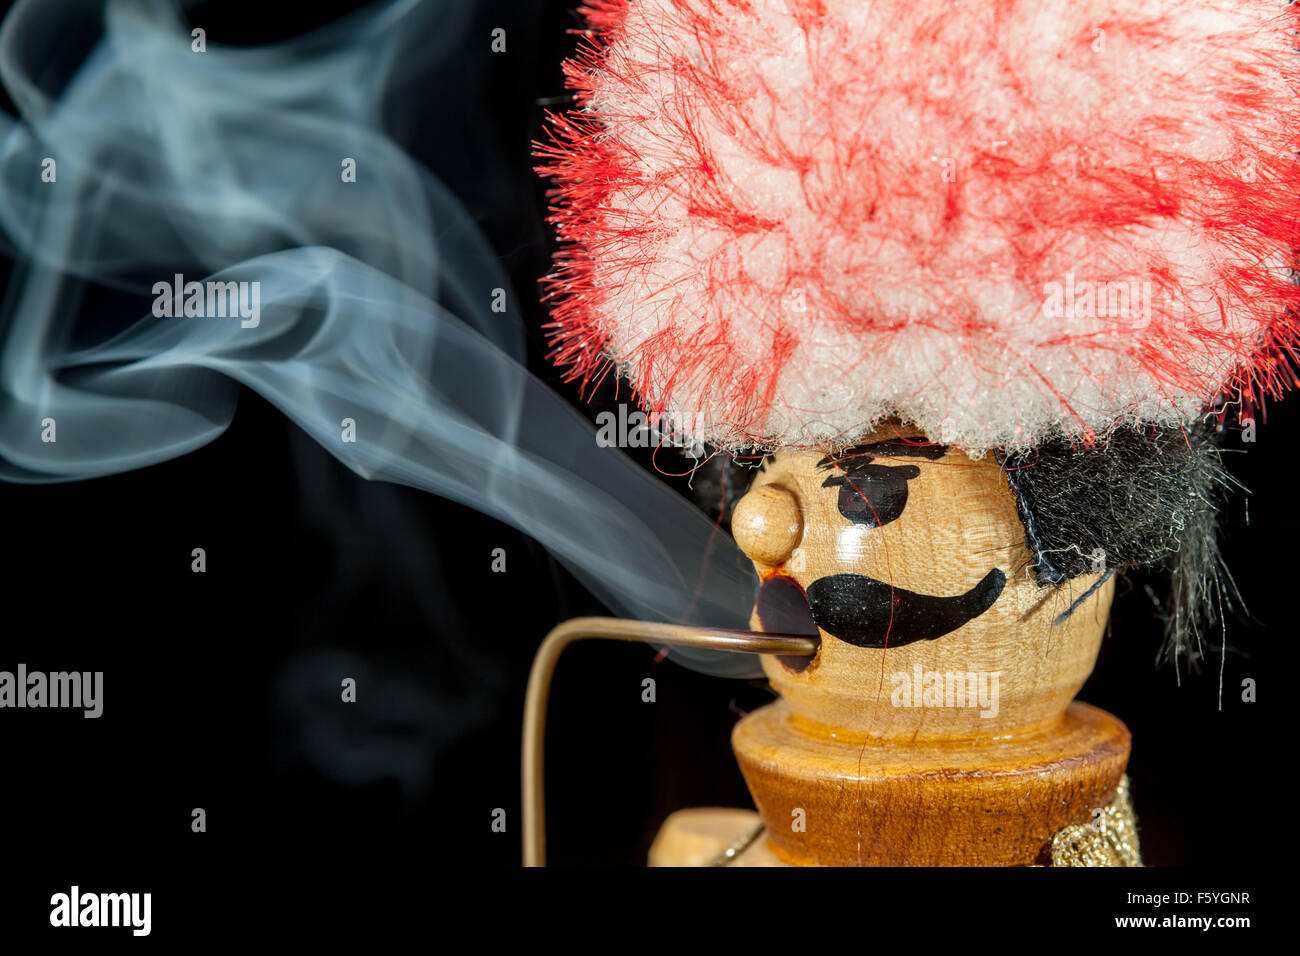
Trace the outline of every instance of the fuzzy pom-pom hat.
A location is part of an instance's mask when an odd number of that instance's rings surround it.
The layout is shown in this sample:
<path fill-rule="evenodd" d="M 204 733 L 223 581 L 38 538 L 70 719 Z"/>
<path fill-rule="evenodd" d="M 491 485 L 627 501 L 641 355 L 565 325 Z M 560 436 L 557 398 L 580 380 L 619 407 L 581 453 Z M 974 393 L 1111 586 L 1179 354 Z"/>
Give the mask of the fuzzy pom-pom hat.
<path fill-rule="evenodd" d="M 1252 401 L 1292 386 L 1298 290 L 1291 273 L 1300 191 L 1300 55 L 1294 51 L 1296 12 L 1279 0 L 982 0 L 957 6 L 901 0 L 594 0 L 584 10 L 591 31 L 567 69 L 579 109 L 555 117 L 542 169 L 557 181 L 555 223 L 566 245 L 551 281 L 557 361 L 586 382 L 612 371 L 626 378 L 647 410 L 667 415 L 692 437 L 727 447 L 848 447 L 887 417 L 914 423 L 932 439 L 972 450 L 1028 448 L 1061 437 L 1091 442 L 1125 424 L 1181 425 L 1225 393 Z"/>

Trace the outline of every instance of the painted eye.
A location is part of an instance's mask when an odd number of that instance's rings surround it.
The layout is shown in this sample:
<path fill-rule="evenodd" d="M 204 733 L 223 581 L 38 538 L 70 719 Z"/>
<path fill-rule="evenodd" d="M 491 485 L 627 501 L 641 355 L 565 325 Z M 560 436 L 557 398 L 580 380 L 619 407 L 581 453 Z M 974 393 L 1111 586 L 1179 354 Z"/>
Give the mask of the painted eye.
<path fill-rule="evenodd" d="M 888 466 L 872 464 L 851 464 L 841 473 L 830 476 L 823 483 L 823 487 L 839 487 L 838 510 L 850 522 L 871 527 L 879 527 L 896 519 L 904 509 L 908 496 L 907 481 L 920 475 L 919 467 L 913 466 Z"/>

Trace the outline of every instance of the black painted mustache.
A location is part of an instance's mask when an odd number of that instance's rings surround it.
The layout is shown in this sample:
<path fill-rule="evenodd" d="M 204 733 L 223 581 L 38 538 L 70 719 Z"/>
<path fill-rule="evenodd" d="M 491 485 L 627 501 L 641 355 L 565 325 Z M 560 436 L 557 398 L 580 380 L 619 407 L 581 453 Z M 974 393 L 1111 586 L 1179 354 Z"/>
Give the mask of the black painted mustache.
<path fill-rule="evenodd" d="M 899 647 L 919 640 L 932 640 L 954 631 L 981 614 L 994 604 L 1005 587 L 1006 576 L 1002 570 L 995 568 L 965 594 L 949 597 L 932 596 L 909 591 L 864 575 L 845 573 L 819 578 L 808 587 L 807 596 L 815 623 L 823 630 L 846 643 L 867 648 Z"/>

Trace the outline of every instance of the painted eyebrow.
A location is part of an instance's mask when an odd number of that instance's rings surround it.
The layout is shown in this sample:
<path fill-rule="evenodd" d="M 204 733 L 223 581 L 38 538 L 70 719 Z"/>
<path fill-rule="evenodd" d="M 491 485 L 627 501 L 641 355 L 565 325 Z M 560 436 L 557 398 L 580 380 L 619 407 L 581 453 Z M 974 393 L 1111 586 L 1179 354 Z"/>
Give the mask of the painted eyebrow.
<path fill-rule="evenodd" d="M 915 445 L 893 441 L 883 441 L 855 447 L 835 456 L 827 456 L 818 462 L 818 468 L 826 469 L 864 457 L 871 459 L 879 457 L 913 457 L 933 461 L 939 459 L 948 452 L 948 445 Z"/>

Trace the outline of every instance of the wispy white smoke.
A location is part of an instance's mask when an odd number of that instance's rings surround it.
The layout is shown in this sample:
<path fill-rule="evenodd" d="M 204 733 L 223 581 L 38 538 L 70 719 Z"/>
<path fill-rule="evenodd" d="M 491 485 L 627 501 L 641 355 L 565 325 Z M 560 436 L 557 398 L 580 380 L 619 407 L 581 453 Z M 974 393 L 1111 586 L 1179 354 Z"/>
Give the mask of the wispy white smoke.
<path fill-rule="evenodd" d="M 240 383 L 259 392 L 356 473 L 445 495 L 509 523 L 541 542 L 620 615 L 745 627 L 756 582 L 748 561 L 702 514 L 615 449 L 599 447 L 589 424 L 526 371 L 518 313 L 492 311 L 493 298 L 515 301 L 496 256 L 451 194 L 380 128 L 384 94 L 412 58 L 439 59 L 463 42 L 470 4 L 461 0 L 404 0 L 380 5 L 294 41 L 265 48 L 192 50 L 190 30 L 172 2 L 25 0 L 0 26 L 0 77 L 20 116 L 0 116 L 0 225 L 15 262 L 0 318 L 0 478 L 22 482 L 74 480 L 126 471 L 186 453 L 216 438 L 232 420 Z M 152 288 L 179 273 L 188 281 L 259 282 L 260 315 L 254 328 L 235 317 L 154 317 Z M 80 301 L 88 282 L 138 297 L 144 317 L 121 328 Z M 754 673 L 750 659 L 696 655 L 685 662 L 715 673 Z M 341 181 L 344 159 L 356 160 L 356 182 Z M 42 441 L 45 419 L 54 419 L 58 441 Z M 344 419 L 355 421 L 356 442 L 343 441 Z M 95 37 L 79 48 L 68 37 Z"/>

